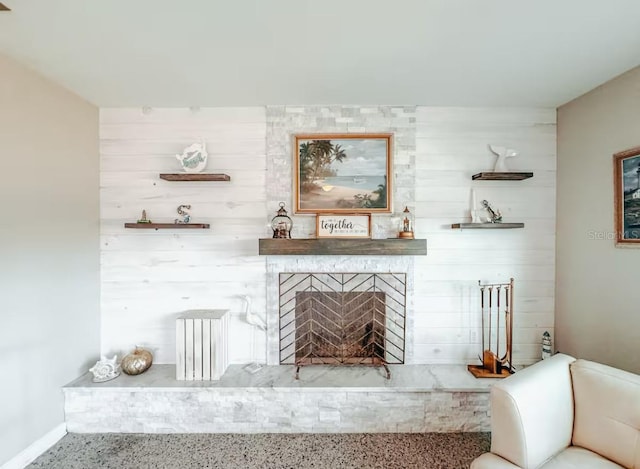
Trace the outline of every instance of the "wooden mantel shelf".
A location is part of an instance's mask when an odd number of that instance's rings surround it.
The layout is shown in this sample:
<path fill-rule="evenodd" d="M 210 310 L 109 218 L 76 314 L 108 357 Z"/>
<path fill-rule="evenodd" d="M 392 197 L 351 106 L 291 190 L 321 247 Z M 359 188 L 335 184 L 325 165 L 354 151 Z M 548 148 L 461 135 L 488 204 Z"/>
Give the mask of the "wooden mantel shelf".
<path fill-rule="evenodd" d="M 225 174 L 219 173 L 161 173 L 159 176 L 161 179 L 169 181 L 230 181 L 230 176 Z"/>
<path fill-rule="evenodd" d="M 125 228 L 142 229 L 207 229 L 211 228 L 209 224 L 195 223 L 180 224 L 171 223 L 125 223 Z"/>
<path fill-rule="evenodd" d="M 329 238 L 315 239 L 279 239 L 268 238 L 259 240 L 259 255 L 394 255 L 427 255 L 426 239 L 333 239 Z"/>

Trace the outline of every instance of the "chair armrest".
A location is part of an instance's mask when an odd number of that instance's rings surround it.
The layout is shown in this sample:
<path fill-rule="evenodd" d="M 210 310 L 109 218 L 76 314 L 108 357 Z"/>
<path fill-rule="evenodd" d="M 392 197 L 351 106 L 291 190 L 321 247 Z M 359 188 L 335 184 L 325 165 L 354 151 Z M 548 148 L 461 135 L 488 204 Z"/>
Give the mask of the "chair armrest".
<path fill-rule="evenodd" d="M 569 364 L 576 360 L 568 355 L 559 354 L 525 369 L 493 386 L 491 392 L 491 419 L 492 435 L 491 452 L 524 469 L 535 468 L 571 444 L 574 417 L 573 394 Z"/>

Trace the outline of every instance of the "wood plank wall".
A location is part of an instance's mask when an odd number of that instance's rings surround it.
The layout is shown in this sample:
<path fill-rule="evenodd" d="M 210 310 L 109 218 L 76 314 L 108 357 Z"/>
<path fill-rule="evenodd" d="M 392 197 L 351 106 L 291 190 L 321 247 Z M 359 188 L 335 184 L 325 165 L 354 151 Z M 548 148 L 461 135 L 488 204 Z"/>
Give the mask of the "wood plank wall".
<path fill-rule="evenodd" d="M 239 319 L 243 304 L 238 295 L 251 295 L 254 311 L 266 311 L 265 260 L 257 255 L 258 238 L 269 235 L 266 184 L 266 128 L 265 107 L 243 108 L 169 109 L 101 109 L 101 215 L 102 353 L 122 353 L 139 343 L 153 348 L 156 363 L 175 363 L 175 317 L 187 308 L 227 308 L 232 310 L 230 362 L 243 364 L 264 351 L 263 343 L 251 352 L 252 330 Z M 555 254 L 555 191 L 556 143 L 555 109 L 503 109 L 418 107 L 417 122 L 416 180 L 415 195 L 417 237 L 428 239 L 428 256 L 415 258 L 415 295 L 413 363 L 471 363 L 479 352 L 477 282 L 516 279 L 514 352 L 517 363 L 531 363 L 539 358 L 541 333 L 546 329 L 553 334 Z M 224 172 L 231 176 L 231 182 L 172 182 L 159 180 L 158 173 L 181 171 L 174 155 L 202 137 L 206 140 L 210 154 L 207 172 Z M 479 201 L 485 198 L 503 212 L 504 220 L 526 222 L 524 230 L 451 230 L 450 223 L 469 221 L 470 188 L 474 187 Z M 532 170 L 535 177 L 524 181 L 471 181 L 472 174 L 492 169 L 495 157 L 487 150 L 488 143 L 513 147 L 521 154 L 508 162 L 513 170 Z M 137 220 L 143 208 L 152 221 L 173 221 L 179 204 L 192 204 L 192 222 L 211 223 L 211 230 L 165 231 L 125 230 L 122 224 Z"/>
<path fill-rule="evenodd" d="M 257 255 L 257 239 L 267 234 L 265 220 L 265 110 L 261 107 L 249 108 L 160 109 L 102 109 L 100 135 L 101 157 L 101 217 L 102 353 L 122 353 L 139 343 L 150 346 L 154 350 L 156 363 L 175 363 L 175 317 L 184 310 L 201 308 L 228 309 L 237 313 L 244 309 L 238 295 L 251 295 L 254 310 L 265 310 L 265 261 Z M 175 154 L 202 138 L 206 140 L 209 157 L 206 172 L 222 172 L 231 176 L 231 182 L 172 182 L 159 179 L 159 173 L 180 172 L 181 168 Z M 177 216 L 176 209 L 179 204 L 192 204 L 192 222 L 210 223 L 211 230 L 125 230 L 123 223 L 139 220 L 142 209 L 146 209 L 148 218 L 155 222 L 172 222 Z M 230 359 L 237 361 L 251 360 L 248 341 L 231 341 Z M 233 337 L 249 338 L 252 332 L 235 314 L 229 326 Z"/>
<path fill-rule="evenodd" d="M 428 256 L 416 258 L 415 301 L 415 356 L 428 363 L 470 363 L 480 351 L 478 281 L 500 282 L 515 278 L 514 359 L 517 363 L 530 363 L 540 359 L 541 335 L 547 329 L 553 336 L 554 314 L 555 251 L 556 113 L 552 109 L 438 108 L 420 107 L 417 116 L 416 197 L 416 230 L 428 239 Z M 451 230 L 450 223 L 468 221 L 472 187 L 479 203 L 484 198 L 501 211 L 505 222 L 525 222 L 525 228 L 513 230 Z M 511 170 L 534 171 L 534 177 L 524 181 L 472 181 L 471 175 L 492 169 L 495 159 L 486 146 L 490 143 L 516 149 L 520 155 L 508 160 Z"/>

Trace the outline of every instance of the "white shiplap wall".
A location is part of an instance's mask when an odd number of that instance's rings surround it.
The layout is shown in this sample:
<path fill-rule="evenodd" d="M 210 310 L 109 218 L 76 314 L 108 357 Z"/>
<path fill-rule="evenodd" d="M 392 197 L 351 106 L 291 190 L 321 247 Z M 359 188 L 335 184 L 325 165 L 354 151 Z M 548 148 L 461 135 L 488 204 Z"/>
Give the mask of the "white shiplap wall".
<path fill-rule="evenodd" d="M 244 310 L 239 295 L 251 295 L 255 311 L 264 311 L 265 271 L 264 260 L 257 256 L 257 239 L 266 234 L 265 217 L 265 112 L 263 107 L 248 108 L 166 109 L 102 109 L 100 129 L 101 173 L 101 211 L 102 353 L 124 353 L 137 344 L 147 345 L 154 351 L 156 363 L 173 363 L 175 359 L 175 316 L 184 310 L 200 308 L 230 308 L 234 313 Z M 231 175 L 231 182 L 168 182 L 158 178 L 160 172 L 181 172 L 181 167 L 174 155 L 201 138 L 206 141 L 209 159 L 206 171 L 225 173 Z M 150 220 L 172 222 L 177 216 L 176 209 L 179 204 L 192 204 L 192 222 L 211 223 L 211 230 L 146 230 L 124 229 L 123 223 L 136 221 L 144 208 Z M 240 339 L 231 342 L 230 358 L 235 362 L 250 361 L 249 339 L 252 331 L 236 315 L 229 324 L 232 335 Z"/>
<path fill-rule="evenodd" d="M 539 360 L 541 335 L 547 329 L 553 336 L 554 314 L 555 227 L 556 115 L 554 109 L 418 108 L 416 158 L 416 224 L 418 236 L 428 238 L 428 257 L 416 257 L 415 302 L 415 356 L 429 363 L 470 363 L 479 353 L 479 306 L 478 281 L 500 282 L 515 278 L 514 321 L 514 361 L 520 365 Z M 478 204 L 484 198 L 501 211 L 505 222 L 525 222 L 525 228 L 513 230 L 451 230 L 450 223 L 470 221 L 469 211 L 472 187 L 475 191 Z M 495 158 L 486 147 L 488 143 L 515 148 L 520 154 L 509 160 L 510 170 L 533 171 L 535 177 L 522 181 L 472 181 L 471 176 L 478 172 L 492 170 Z"/>
<path fill-rule="evenodd" d="M 137 343 L 151 346 L 159 363 L 174 363 L 174 318 L 183 310 L 197 308 L 228 308 L 237 313 L 243 308 L 237 295 L 251 295 L 254 310 L 263 313 L 266 307 L 265 260 L 257 256 L 257 239 L 270 233 L 265 221 L 271 217 L 266 202 L 279 194 L 266 194 L 266 148 L 270 148 L 264 107 L 247 108 L 179 109 L 102 109 L 101 115 L 102 353 L 124 352 Z M 498 281 L 516 278 L 514 347 L 516 363 L 529 363 L 539 358 L 541 332 L 548 330 L 553 334 L 555 249 L 555 110 L 522 109 L 438 108 L 418 107 L 416 121 L 415 194 L 417 236 L 428 239 L 428 256 L 415 258 L 414 328 L 413 363 L 470 363 L 479 353 L 477 280 Z M 200 138 L 205 138 L 210 156 L 207 172 L 225 172 L 232 177 L 231 183 L 179 183 L 160 180 L 157 173 L 181 171 L 174 154 Z M 450 230 L 450 223 L 468 221 L 470 189 L 475 187 L 478 201 L 486 198 L 504 214 L 504 221 L 525 221 L 525 230 L 467 231 Z M 533 170 L 534 178 L 519 182 L 471 181 L 471 174 L 492 168 L 494 158 L 487 148 L 488 143 L 515 147 L 521 154 L 509 161 L 512 170 Z M 192 203 L 193 222 L 211 222 L 211 231 L 164 231 L 124 230 L 123 222 L 137 220 L 144 208 L 153 221 L 173 221 L 178 204 Z M 251 331 L 236 314 L 231 323 L 231 362 L 240 363 L 250 360 Z M 256 351 L 263 354 L 262 342 Z"/>

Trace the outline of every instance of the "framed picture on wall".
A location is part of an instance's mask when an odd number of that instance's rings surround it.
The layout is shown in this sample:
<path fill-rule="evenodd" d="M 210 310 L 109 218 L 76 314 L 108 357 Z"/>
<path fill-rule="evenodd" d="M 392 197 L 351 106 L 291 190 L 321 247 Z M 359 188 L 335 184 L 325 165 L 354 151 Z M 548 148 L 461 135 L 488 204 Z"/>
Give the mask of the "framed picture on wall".
<path fill-rule="evenodd" d="M 616 244 L 630 246 L 635 245 L 640 246 L 640 146 L 620 152 L 613 155 L 614 165 L 614 204 Z"/>
<path fill-rule="evenodd" d="M 295 213 L 391 213 L 392 175 L 392 134 L 383 133 L 351 134 L 302 134 L 294 136 L 293 191 L 295 195 Z"/>

